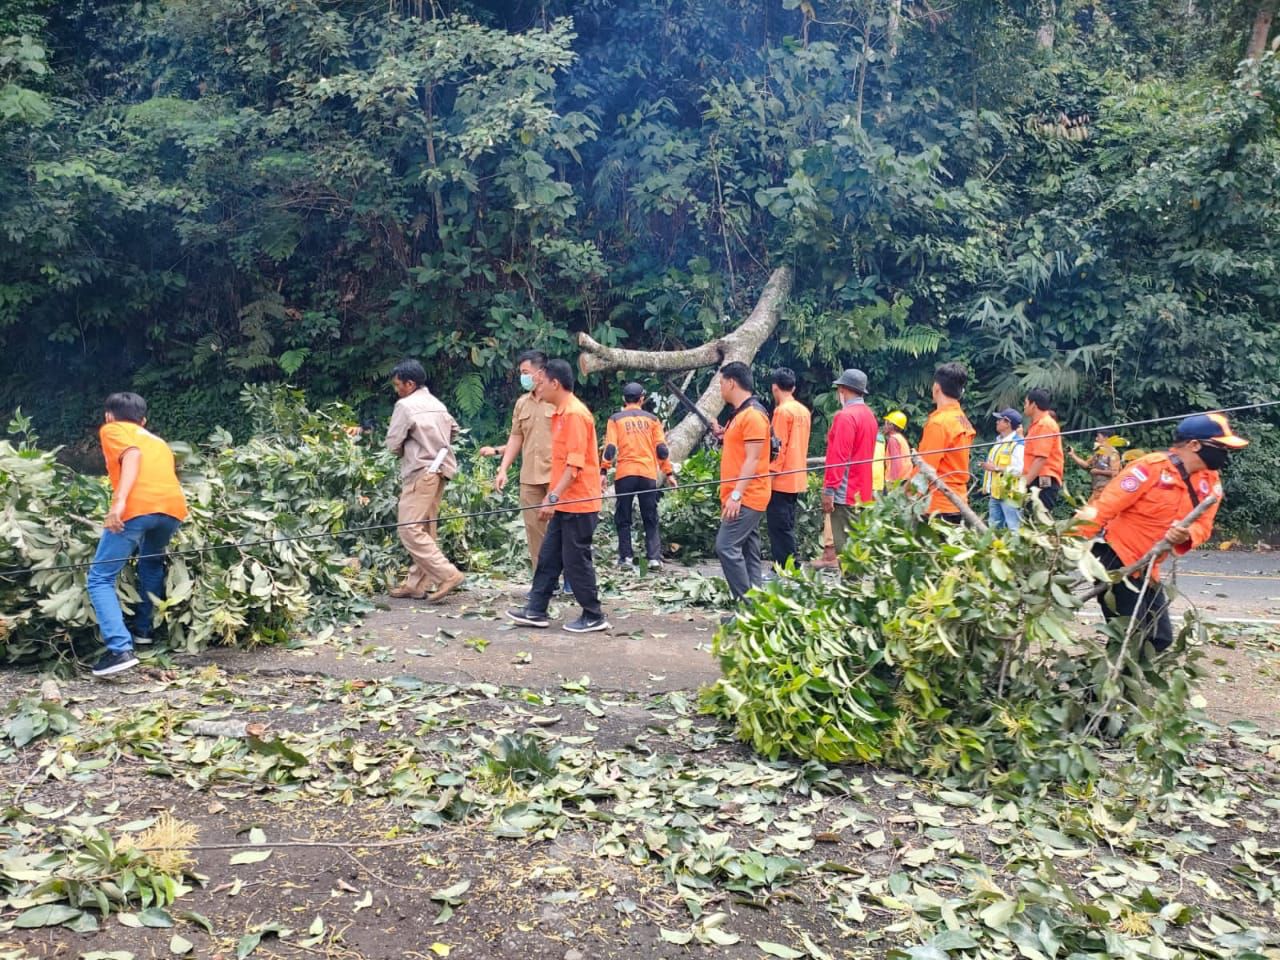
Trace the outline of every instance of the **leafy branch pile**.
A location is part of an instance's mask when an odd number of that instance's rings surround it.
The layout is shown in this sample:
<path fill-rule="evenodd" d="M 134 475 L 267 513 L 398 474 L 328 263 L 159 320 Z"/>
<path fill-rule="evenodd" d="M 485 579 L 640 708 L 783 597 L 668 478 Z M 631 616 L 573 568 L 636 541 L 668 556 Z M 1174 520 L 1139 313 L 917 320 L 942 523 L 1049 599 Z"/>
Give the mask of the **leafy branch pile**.
<path fill-rule="evenodd" d="M 209 644 L 285 642 L 295 628 L 318 629 L 366 608 L 362 595 L 384 586 L 405 560 L 393 529 L 340 537 L 340 530 L 395 521 L 398 481 L 396 461 L 376 444 L 352 441 L 343 428 L 352 418 L 341 408 L 310 412 L 293 391 L 249 387 L 241 397 L 253 438 L 236 446 L 228 432 L 219 429 L 198 453 L 176 444 L 191 515 L 169 548 L 176 553 L 225 544 L 223 548 L 173 557 L 169 563 L 166 600 L 157 606 L 157 626 L 173 647 L 197 650 Z M 28 421 L 19 414 L 9 426 L 18 442 L 0 440 L 0 568 L 57 567 L 87 563 L 93 556 L 110 495 L 105 479 L 76 474 L 56 462 L 56 451 L 39 451 Z M 0 579 L 0 658 L 7 661 L 64 654 L 75 640 L 92 640 L 96 626 L 85 589 L 86 569 L 54 569 Z M 441 535 L 448 550 L 475 568 L 499 565 L 519 555 L 518 542 L 508 528 L 520 518 L 505 516 L 443 523 Z M 487 477 L 471 475 L 450 485 L 446 513 L 494 508 Z M 136 580 L 130 565 L 120 580 L 126 602 L 137 601 Z M 285 542 L 241 544 L 296 536 L 310 538 Z"/>
<path fill-rule="evenodd" d="M 1195 738 L 1188 716 L 1196 648 L 1204 629 L 1194 622 L 1159 656 L 1109 627 L 1092 636 L 1071 631 L 1072 615 L 1082 602 L 1071 591 L 1083 574 L 1102 575 L 1084 542 L 1050 529 L 1024 529 L 1014 536 L 935 526 L 919 521 L 900 497 L 891 497 L 859 513 L 841 561 L 842 577 L 837 584 L 805 574 L 790 574 L 756 599 L 714 642 L 724 676 L 703 693 L 703 709 L 734 721 L 739 736 L 770 758 L 786 753 L 827 762 L 854 761 L 881 763 L 931 778 L 1006 789 L 1033 788 L 1046 781 L 1091 782 L 1099 774 L 1099 735 L 1121 740 L 1140 764 L 1171 777 Z"/>

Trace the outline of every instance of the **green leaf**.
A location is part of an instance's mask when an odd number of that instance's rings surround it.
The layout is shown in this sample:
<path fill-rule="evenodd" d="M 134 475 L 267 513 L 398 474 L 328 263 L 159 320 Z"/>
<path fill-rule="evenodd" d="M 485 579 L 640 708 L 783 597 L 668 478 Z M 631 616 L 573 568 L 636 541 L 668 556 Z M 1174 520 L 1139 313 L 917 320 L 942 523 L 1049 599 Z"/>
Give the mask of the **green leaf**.
<path fill-rule="evenodd" d="M 983 923 L 996 930 L 1003 930 L 1008 924 L 1017 910 L 1017 900 L 1005 899 L 993 903 L 981 911 L 979 916 Z"/>
<path fill-rule="evenodd" d="M 138 912 L 137 917 L 143 926 L 154 928 L 166 928 L 174 926 L 173 917 L 164 909 L 156 907 L 151 907 Z"/>
<path fill-rule="evenodd" d="M 64 904 L 54 904 L 36 906 L 25 911 L 12 922 L 16 928 L 27 929 L 58 925 L 74 919 L 80 916 L 81 911 Z"/>

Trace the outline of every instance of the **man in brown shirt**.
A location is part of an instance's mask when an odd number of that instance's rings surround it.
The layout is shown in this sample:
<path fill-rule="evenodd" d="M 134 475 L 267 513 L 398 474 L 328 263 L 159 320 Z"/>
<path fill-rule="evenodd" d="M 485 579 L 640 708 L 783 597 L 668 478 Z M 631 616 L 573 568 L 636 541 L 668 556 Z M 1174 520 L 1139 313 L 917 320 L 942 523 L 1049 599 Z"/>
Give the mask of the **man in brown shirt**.
<path fill-rule="evenodd" d="M 494 479 L 494 489 L 500 493 L 507 484 L 507 471 L 517 456 L 521 457 L 519 501 L 525 526 L 532 567 L 536 569 L 538 556 L 549 523 L 535 507 L 543 503 L 550 489 L 551 465 L 551 419 L 555 412 L 554 406 L 534 398 L 534 389 L 543 380 L 547 361 L 545 354 L 536 350 L 526 350 L 517 357 L 521 386 L 525 391 L 516 402 L 513 414 L 511 431 L 507 443 L 499 447 L 486 446 L 477 451 L 483 456 L 503 455 Z"/>
<path fill-rule="evenodd" d="M 463 583 L 464 576 L 445 555 L 436 542 L 436 520 L 446 484 L 457 473 L 457 460 L 450 445 L 459 426 L 440 400 L 433 396 L 425 385 L 425 371 L 417 360 L 403 360 L 392 371 L 393 387 L 399 399 L 395 405 L 386 439 L 386 448 L 401 458 L 402 489 L 399 501 L 398 530 L 401 541 L 412 557 L 413 564 L 405 581 L 390 591 L 391 597 L 421 599 L 433 588 L 428 600 L 437 603 Z"/>

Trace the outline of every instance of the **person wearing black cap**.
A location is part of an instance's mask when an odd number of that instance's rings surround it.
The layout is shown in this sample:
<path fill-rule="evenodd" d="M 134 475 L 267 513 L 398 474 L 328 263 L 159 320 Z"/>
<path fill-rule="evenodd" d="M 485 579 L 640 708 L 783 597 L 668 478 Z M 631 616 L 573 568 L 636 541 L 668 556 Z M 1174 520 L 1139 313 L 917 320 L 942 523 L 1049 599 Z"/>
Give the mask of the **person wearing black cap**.
<path fill-rule="evenodd" d="M 995 413 L 995 427 L 1000 440 L 992 446 L 989 456 L 983 463 L 983 491 L 990 498 L 989 511 L 989 523 L 992 528 L 1006 528 L 1012 531 L 1018 529 L 1021 519 L 1020 513 L 1021 507 L 1020 499 L 1016 496 L 1024 466 L 1024 442 L 1018 430 L 1022 422 L 1022 416 L 1010 407 Z"/>
<path fill-rule="evenodd" d="M 841 402 L 841 408 L 832 419 L 827 438 L 826 464 L 822 504 L 824 512 L 832 515 L 832 529 L 836 553 L 841 552 L 847 537 L 847 529 L 855 508 L 874 499 L 873 466 L 879 425 L 875 416 L 863 400 L 868 390 L 867 375 L 861 370 L 847 369 L 833 383 Z"/>
<path fill-rule="evenodd" d="M 608 421 L 601 467 L 602 475 L 615 466 L 615 524 L 618 536 L 618 562 L 625 569 L 636 569 L 631 536 L 634 503 L 638 499 L 645 536 L 646 557 L 649 570 L 662 569 L 662 555 L 658 507 L 660 474 L 663 482 L 675 486 L 674 471 L 662 426 L 657 416 L 643 409 L 645 393 L 642 384 L 631 382 L 623 386 L 624 407 Z"/>
<path fill-rule="evenodd" d="M 1225 414 L 1194 415 L 1180 421 L 1170 450 L 1149 454 L 1130 463 L 1091 502 L 1077 513 L 1079 535 L 1101 537 L 1093 544 L 1092 552 L 1109 571 L 1120 570 L 1138 561 L 1163 538 L 1181 555 L 1209 540 L 1221 501 L 1222 489 L 1218 472 L 1227 465 L 1230 453 L 1248 446 L 1248 441 L 1233 433 Z M 1167 598 L 1159 582 L 1159 561 L 1152 566 L 1150 581 L 1144 585 L 1146 569 L 1136 571 L 1099 597 L 1106 619 L 1137 617 L 1139 634 L 1149 640 L 1158 652 L 1168 648 L 1174 639 Z M 1190 524 L 1181 523 L 1210 494 L 1218 499 Z"/>

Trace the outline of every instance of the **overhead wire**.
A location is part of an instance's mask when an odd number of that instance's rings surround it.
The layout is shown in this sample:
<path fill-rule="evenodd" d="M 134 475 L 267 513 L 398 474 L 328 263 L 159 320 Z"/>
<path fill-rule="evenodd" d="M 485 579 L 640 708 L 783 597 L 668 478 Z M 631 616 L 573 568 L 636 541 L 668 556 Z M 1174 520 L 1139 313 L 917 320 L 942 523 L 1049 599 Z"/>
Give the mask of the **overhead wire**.
<path fill-rule="evenodd" d="M 402 521 L 348 527 L 335 531 L 329 530 L 208 545 L 132 556 L 132 560 L 182 557 L 229 549 L 243 549 L 316 539 L 346 537 L 363 533 L 481 518 L 541 509 L 541 504 L 517 505 L 438 516 L 433 519 Z M 1065 430 L 1056 433 L 1039 435 L 1038 439 L 1049 439 L 1178 421 L 1197 414 L 1230 413 L 1280 406 L 1280 399 L 1202 411 Z M 104 563 L 115 563 L 119 560 L 94 560 L 73 563 L 0 569 L 0 578 L 8 579 L 35 574 L 85 569 Z M 836 469 L 873 463 L 886 457 L 871 457 L 826 464 L 817 464 L 780 471 L 772 471 L 735 478 L 749 480 Z M 1004 441 L 1000 439 L 926 451 L 929 456 L 946 453 L 979 450 L 995 446 Z M 557 501 L 556 507 L 616 499 L 634 494 L 604 493 L 599 496 Z M 677 489 L 694 489 L 707 486 L 719 486 L 730 481 L 714 479 L 680 484 Z"/>

